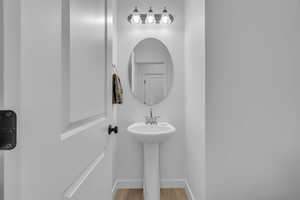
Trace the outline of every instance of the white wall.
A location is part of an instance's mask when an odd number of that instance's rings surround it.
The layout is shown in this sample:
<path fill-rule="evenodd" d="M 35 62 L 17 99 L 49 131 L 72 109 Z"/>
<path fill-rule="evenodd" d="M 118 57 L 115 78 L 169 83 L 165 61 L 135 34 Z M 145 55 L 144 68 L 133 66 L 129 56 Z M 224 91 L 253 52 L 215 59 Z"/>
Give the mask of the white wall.
<path fill-rule="evenodd" d="M 186 21 L 185 34 L 185 54 L 186 82 L 186 162 L 187 166 L 186 171 L 188 183 L 193 193 L 195 200 L 205 200 L 205 0 L 186 0 L 185 23 Z"/>
<path fill-rule="evenodd" d="M 207 98 L 207 133 L 206 137 L 207 155 L 208 200 L 298 200 L 300 196 L 300 144 L 300 128 L 299 124 L 300 114 L 300 66 L 299 54 L 300 50 L 300 0 L 294 0 L 208 0 L 207 5 Z"/>
<path fill-rule="evenodd" d="M 184 178 L 184 141 L 185 137 L 184 116 L 184 60 L 183 54 L 184 40 L 184 32 L 183 14 L 184 2 L 181 0 L 167 0 L 163 2 L 159 0 L 145 1 L 145 2 L 136 0 L 130 1 L 118 0 L 118 11 L 119 63 L 119 71 L 122 81 L 124 89 L 124 103 L 119 109 L 118 116 L 120 131 L 117 141 L 116 176 L 117 179 L 141 179 L 143 176 L 143 154 L 142 145 L 139 143 L 127 133 L 126 128 L 132 123 L 140 121 L 144 121 L 144 116 L 148 114 L 148 108 L 134 98 L 130 91 L 128 76 L 128 66 L 130 55 L 136 44 L 140 41 L 149 37 L 153 37 L 162 41 L 168 48 L 172 57 L 174 65 L 174 76 L 173 85 L 167 99 L 158 105 L 153 106 L 154 112 L 161 116 L 160 121 L 167 121 L 176 126 L 177 130 L 176 134 L 167 142 L 161 146 L 161 177 L 164 179 L 171 179 Z M 161 12 L 164 6 L 168 6 L 169 11 L 175 15 L 175 23 L 171 25 L 132 25 L 127 22 L 127 17 L 132 11 L 135 5 L 139 6 L 140 10 L 147 11 L 148 6 L 153 6 L 153 10 Z"/>

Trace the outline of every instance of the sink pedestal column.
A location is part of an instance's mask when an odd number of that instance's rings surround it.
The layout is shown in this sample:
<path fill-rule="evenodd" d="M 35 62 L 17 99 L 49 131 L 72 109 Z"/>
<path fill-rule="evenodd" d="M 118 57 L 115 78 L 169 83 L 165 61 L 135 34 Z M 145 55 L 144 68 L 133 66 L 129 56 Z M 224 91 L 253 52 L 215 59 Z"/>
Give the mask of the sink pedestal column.
<path fill-rule="evenodd" d="M 160 185 L 159 166 L 159 144 L 157 143 L 144 143 L 144 200 L 160 200 Z"/>

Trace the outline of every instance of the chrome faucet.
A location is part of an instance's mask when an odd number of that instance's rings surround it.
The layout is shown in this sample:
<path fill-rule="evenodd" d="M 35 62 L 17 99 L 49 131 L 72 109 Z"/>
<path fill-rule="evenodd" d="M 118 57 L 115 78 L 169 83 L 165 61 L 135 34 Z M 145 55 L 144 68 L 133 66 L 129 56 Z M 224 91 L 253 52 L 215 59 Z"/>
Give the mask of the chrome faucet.
<path fill-rule="evenodd" d="M 150 109 L 150 115 L 149 116 L 145 116 L 145 122 L 146 124 L 157 125 L 158 124 L 157 119 L 160 117 L 158 116 L 153 116 L 153 111 L 151 107 Z"/>

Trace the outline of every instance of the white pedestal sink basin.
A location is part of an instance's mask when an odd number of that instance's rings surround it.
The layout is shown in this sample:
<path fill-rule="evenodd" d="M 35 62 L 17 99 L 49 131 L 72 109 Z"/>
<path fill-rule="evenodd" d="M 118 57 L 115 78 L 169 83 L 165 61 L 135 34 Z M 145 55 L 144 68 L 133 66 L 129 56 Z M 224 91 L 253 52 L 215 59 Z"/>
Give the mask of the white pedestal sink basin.
<path fill-rule="evenodd" d="M 146 124 L 142 122 L 140 123 L 135 123 L 128 127 L 128 131 L 135 136 L 138 141 L 145 143 L 160 143 L 166 141 L 176 129 L 173 126 L 166 122 L 162 122 L 154 125 L 146 125 Z"/>
<path fill-rule="evenodd" d="M 159 123 L 155 125 L 147 125 L 144 123 L 135 123 L 128 127 L 128 131 L 139 141 L 143 143 L 144 149 L 144 200 L 160 200 L 160 187 L 159 164 L 159 143 L 165 142 L 177 129 L 169 123 L 163 122 L 164 123 Z"/>

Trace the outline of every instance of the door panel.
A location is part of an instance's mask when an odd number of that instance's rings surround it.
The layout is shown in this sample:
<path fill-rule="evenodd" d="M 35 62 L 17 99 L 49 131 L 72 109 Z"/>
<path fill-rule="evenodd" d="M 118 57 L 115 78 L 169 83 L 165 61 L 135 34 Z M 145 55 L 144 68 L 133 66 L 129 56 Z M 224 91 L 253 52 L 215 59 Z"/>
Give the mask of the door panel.
<path fill-rule="evenodd" d="M 86 199 L 87 195 L 91 197 L 92 198 L 88 200 L 106 200 L 108 196 L 109 197 L 112 196 L 112 189 L 111 182 L 108 182 L 102 181 L 111 179 L 111 174 L 107 173 L 108 170 L 109 172 L 112 168 L 111 155 L 112 157 L 112 148 L 108 148 L 110 149 L 104 153 L 107 153 L 103 157 L 96 166 L 96 169 L 91 172 L 90 177 L 77 193 L 74 195 L 73 199 L 76 200 L 81 200 Z M 100 182 L 98 180 L 103 180 Z M 100 158 L 102 158 L 101 156 L 100 154 Z M 101 196 L 98 195 L 101 194 Z"/>
<path fill-rule="evenodd" d="M 65 186 L 66 191 L 64 195 L 67 196 L 71 193 L 73 193 L 74 186 L 78 187 L 77 186 L 77 181 L 81 179 L 82 174 L 84 174 L 86 170 L 88 170 L 93 163 L 98 160 L 99 157 L 105 152 L 105 157 L 107 156 L 106 151 L 106 145 L 109 140 L 108 136 L 105 130 L 102 131 L 103 134 L 99 134 L 99 130 L 101 130 L 101 126 L 95 126 L 86 131 L 82 133 L 72 137 L 62 142 L 63 147 L 63 151 L 61 152 L 62 160 L 68 161 L 64 165 L 64 170 L 65 170 L 64 174 L 65 178 L 62 180 Z M 90 177 L 86 177 L 83 175 L 87 182 Z M 100 165 L 100 161 L 95 164 Z M 94 170 L 98 170 L 98 167 L 93 169 Z"/>
<path fill-rule="evenodd" d="M 22 119 L 21 124 L 23 146 L 22 153 L 22 197 L 26 200 L 36 200 L 81 199 L 91 200 L 102 199 L 111 199 L 112 172 L 111 163 L 111 140 L 107 133 L 107 127 L 111 120 L 111 54 L 109 34 L 108 13 L 106 7 L 111 9 L 105 0 L 26 0 L 21 3 L 22 12 L 21 73 L 21 84 L 22 90 L 21 109 Z"/>
<path fill-rule="evenodd" d="M 96 116 L 106 116 L 106 95 L 104 96 L 106 89 L 106 57 L 105 50 L 106 52 L 105 29 L 105 0 L 71 0 L 70 3 L 70 118 L 71 122 L 75 122 Z"/>

